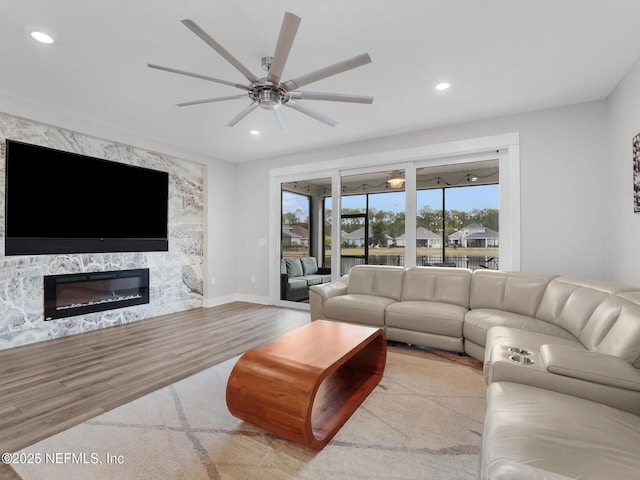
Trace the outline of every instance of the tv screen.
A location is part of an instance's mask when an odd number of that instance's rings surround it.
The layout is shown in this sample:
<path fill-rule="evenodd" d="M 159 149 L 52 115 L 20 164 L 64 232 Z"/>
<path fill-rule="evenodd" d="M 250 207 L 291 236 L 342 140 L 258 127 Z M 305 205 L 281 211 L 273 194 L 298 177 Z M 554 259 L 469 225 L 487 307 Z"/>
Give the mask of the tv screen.
<path fill-rule="evenodd" d="M 72 253 L 168 251 L 168 173 L 11 140 L 6 140 L 5 225 L 5 255 L 20 255 Z"/>

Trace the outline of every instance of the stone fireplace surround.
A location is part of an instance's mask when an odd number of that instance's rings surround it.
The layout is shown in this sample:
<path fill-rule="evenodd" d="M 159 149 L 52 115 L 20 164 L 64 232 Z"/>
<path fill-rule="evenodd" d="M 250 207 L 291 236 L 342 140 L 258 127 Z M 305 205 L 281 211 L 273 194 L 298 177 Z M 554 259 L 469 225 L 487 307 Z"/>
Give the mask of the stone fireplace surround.
<path fill-rule="evenodd" d="M 203 302 L 202 278 L 203 273 L 204 197 L 204 165 L 27 120 L 0 113 L 0 349 L 8 348 L 125 323 L 202 306 Z M 100 253 L 54 255 L 4 256 L 4 204 L 5 170 L 4 142 L 6 138 L 169 172 L 169 252 Z M 54 275 L 125 270 L 149 268 L 149 303 L 111 310 L 45 321 L 43 304 L 45 276 Z"/>

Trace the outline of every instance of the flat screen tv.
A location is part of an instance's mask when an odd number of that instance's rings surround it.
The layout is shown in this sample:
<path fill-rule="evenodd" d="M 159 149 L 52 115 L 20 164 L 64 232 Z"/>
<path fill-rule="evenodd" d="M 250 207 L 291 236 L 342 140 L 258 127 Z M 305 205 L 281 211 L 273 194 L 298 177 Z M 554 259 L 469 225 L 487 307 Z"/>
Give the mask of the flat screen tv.
<path fill-rule="evenodd" d="M 116 252 L 168 251 L 168 173 L 6 139 L 5 228 L 5 255 L 13 255 Z"/>

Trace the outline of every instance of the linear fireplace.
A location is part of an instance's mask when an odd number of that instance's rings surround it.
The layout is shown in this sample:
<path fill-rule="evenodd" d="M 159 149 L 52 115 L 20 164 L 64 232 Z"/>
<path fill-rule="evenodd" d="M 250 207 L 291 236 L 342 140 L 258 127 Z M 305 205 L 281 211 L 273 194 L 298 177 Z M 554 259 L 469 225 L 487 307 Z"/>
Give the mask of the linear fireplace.
<path fill-rule="evenodd" d="M 44 276 L 44 317 L 45 321 L 61 318 L 149 303 L 149 269 L 135 269 L 128 270 Z"/>

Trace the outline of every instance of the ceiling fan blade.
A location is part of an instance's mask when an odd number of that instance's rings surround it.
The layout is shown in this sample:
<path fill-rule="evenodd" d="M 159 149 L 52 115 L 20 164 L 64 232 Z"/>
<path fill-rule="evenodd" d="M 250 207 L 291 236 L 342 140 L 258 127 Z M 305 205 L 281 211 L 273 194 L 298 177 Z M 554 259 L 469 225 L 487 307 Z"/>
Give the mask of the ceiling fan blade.
<path fill-rule="evenodd" d="M 288 135 L 288 128 L 283 114 L 282 109 L 278 108 L 278 109 L 273 110 L 275 115 L 277 118 L 284 133 Z"/>
<path fill-rule="evenodd" d="M 232 127 L 234 126 L 241 120 L 256 108 L 258 107 L 258 103 L 257 102 L 253 102 L 253 103 L 243 110 L 225 125 L 228 127 Z"/>
<path fill-rule="evenodd" d="M 190 19 L 186 19 L 181 21 L 188 28 L 224 58 L 238 70 L 252 83 L 257 83 L 259 79 L 223 47 L 210 36 L 198 25 Z"/>
<path fill-rule="evenodd" d="M 281 81 L 281 76 L 293 43 L 296 34 L 301 20 L 300 18 L 293 14 L 286 12 L 283 21 L 277 42 L 270 68 L 267 76 L 267 80 L 277 85 Z"/>
<path fill-rule="evenodd" d="M 176 69 L 162 66 L 154 64 L 148 64 L 148 67 L 169 72 L 188 76 L 226 85 L 241 89 L 248 90 L 251 88 L 249 86 L 215 78 L 208 76 Z"/>
<path fill-rule="evenodd" d="M 333 64 L 315 71 L 290 80 L 284 83 L 283 87 L 289 91 L 297 89 L 309 84 L 334 75 L 371 63 L 371 57 L 366 53 L 362 54 L 347 60 Z"/>
<path fill-rule="evenodd" d="M 371 104 L 375 97 L 358 95 L 340 94 L 328 93 L 314 92 L 294 91 L 289 93 L 291 99 L 313 100 L 331 101 L 357 103 Z"/>
<path fill-rule="evenodd" d="M 195 105 L 199 104 L 210 103 L 229 100 L 236 99 L 247 98 L 247 94 L 241 94 L 239 95 L 213 98 L 201 100 L 185 102 L 175 104 L 180 107 Z"/>
<path fill-rule="evenodd" d="M 284 105 L 294 109 L 324 123 L 329 126 L 334 127 L 338 123 L 332 119 L 310 109 L 304 106 L 292 99 L 289 99 Z"/>

